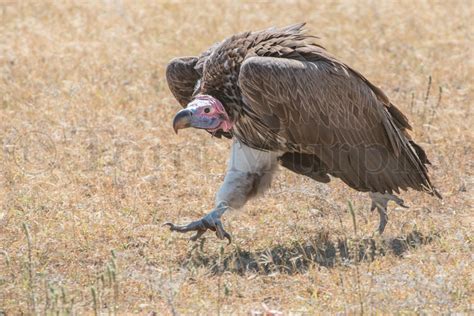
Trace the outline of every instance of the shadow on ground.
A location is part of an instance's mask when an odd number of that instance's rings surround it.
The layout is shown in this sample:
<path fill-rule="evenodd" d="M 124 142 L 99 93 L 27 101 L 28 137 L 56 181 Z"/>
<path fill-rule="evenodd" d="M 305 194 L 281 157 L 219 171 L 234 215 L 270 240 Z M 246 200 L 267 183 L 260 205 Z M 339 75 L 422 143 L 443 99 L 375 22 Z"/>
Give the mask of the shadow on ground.
<path fill-rule="evenodd" d="M 371 261 L 378 257 L 391 253 L 400 257 L 407 251 L 430 243 L 440 236 L 436 233 L 425 235 L 417 231 L 412 231 L 406 235 L 394 238 L 374 238 L 352 239 L 348 238 L 331 241 L 328 233 L 322 233 L 317 236 L 302 242 L 295 242 L 288 246 L 278 246 L 264 250 L 252 252 L 237 248 L 229 254 L 209 255 L 202 249 L 203 243 L 194 247 L 183 264 L 187 267 L 206 267 L 216 274 L 226 272 L 242 274 L 249 272 L 264 274 L 269 274 L 278 272 L 291 274 L 304 273 L 310 266 L 315 265 L 330 267 L 364 261 Z"/>

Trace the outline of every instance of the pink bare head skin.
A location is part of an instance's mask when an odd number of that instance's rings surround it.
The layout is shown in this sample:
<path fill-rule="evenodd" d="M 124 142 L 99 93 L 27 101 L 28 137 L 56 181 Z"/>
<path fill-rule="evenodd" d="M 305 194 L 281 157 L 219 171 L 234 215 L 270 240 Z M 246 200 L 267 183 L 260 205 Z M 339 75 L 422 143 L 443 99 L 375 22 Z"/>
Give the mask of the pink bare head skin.
<path fill-rule="evenodd" d="M 173 122 L 173 126 L 176 132 L 180 129 L 190 127 L 205 129 L 212 133 L 220 130 L 227 132 L 231 130 L 233 126 L 233 124 L 223 106 L 219 100 L 209 95 L 197 95 L 192 102 L 190 102 L 186 108 L 178 112 L 175 117 Z"/>

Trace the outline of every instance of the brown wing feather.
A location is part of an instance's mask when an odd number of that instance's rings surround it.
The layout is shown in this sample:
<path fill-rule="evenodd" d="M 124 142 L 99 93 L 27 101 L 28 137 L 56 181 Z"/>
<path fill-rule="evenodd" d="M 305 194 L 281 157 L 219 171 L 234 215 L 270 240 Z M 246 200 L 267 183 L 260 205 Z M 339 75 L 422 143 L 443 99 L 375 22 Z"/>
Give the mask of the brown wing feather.
<path fill-rule="evenodd" d="M 196 64 L 198 61 L 198 57 L 181 57 L 172 59 L 169 63 L 166 70 L 166 78 L 170 90 L 182 107 L 186 107 L 191 100 L 196 84 L 201 76 L 195 68 Z"/>
<path fill-rule="evenodd" d="M 278 129 L 266 129 L 264 124 L 254 124 L 259 129 L 258 133 L 269 139 L 282 136 L 286 141 L 289 148 L 299 148 L 299 152 L 317 155 L 328 169 L 329 173 L 340 178 L 350 186 L 361 191 L 390 192 L 410 187 L 436 194 L 431 184 L 425 167 L 407 138 L 403 129 L 409 127 L 408 122 L 401 112 L 391 105 L 386 96 L 361 76 L 342 64 L 323 58 L 313 62 L 269 57 L 251 57 L 242 64 L 238 82 L 247 111 L 253 118 L 266 117 L 278 117 Z M 246 139 L 251 144 L 253 139 Z"/>

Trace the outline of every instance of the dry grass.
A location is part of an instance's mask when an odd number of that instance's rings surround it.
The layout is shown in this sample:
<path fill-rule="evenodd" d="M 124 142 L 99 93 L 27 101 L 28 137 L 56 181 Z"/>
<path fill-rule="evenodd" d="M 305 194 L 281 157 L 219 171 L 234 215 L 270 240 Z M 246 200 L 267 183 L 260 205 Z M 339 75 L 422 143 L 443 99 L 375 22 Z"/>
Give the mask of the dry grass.
<path fill-rule="evenodd" d="M 234 3 L 229 2 L 79 1 L 75 3 L 4 0 L 0 2 L 0 136 L 0 314 L 52 313 L 229 314 L 239 315 L 264 310 L 262 304 L 292 315 L 323 313 L 404 313 L 473 312 L 473 203 L 472 93 L 473 63 L 473 6 L 471 1 L 341 1 Z M 214 42 L 236 32 L 305 21 L 324 46 L 379 85 L 413 121 L 415 138 L 425 147 L 433 163 L 432 177 L 445 198 L 441 201 L 413 191 L 403 195 L 410 210 L 391 208 L 389 225 L 382 239 L 371 236 L 379 218 L 368 210 L 368 198 L 335 181 L 325 186 L 281 170 L 269 194 L 250 203 L 244 211 L 226 216 L 225 223 L 234 236 L 234 243 L 226 247 L 211 234 L 203 245 L 187 242 L 187 236 L 172 234 L 160 225 L 166 220 L 183 221 L 199 217 L 212 207 L 213 197 L 223 177 L 230 142 L 211 138 L 204 132 L 187 130 L 175 136 L 170 126 L 172 117 L 179 107 L 167 88 L 163 72 L 168 60 L 175 56 L 196 54 Z M 358 230 L 355 235 L 347 201 L 352 201 Z"/>

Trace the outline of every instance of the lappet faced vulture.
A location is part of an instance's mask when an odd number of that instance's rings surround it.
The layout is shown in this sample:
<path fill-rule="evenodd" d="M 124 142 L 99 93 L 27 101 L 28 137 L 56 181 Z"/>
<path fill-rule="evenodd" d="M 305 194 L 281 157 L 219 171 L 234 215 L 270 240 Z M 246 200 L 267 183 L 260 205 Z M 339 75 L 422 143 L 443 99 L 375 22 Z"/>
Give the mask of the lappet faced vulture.
<path fill-rule="evenodd" d="M 175 131 L 189 127 L 204 129 L 215 136 L 231 138 L 233 142 L 228 166 L 224 181 L 217 194 L 214 209 L 202 218 L 186 225 L 167 223 L 172 231 L 183 232 L 196 231 L 191 240 L 196 240 L 207 230 L 214 230 L 220 239 L 231 237 L 223 228 L 221 217 L 229 209 L 240 209 L 249 199 L 262 193 L 270 186 L 272 177 L 279 165 L 320 182 L 328 183 L 331 177 L 338 178 L 357 191 L 368 192 L 372 202 L 371 209 L 377 209 L 380 216 L 378 231 L 382 233 L 387 223 L 387 204 L 390 200 L 404 207 L 403 200 L 394 195 L 410 188 L 442 198 L 430 181 L 426 166 L 430 163 L 423 149 L 413 141 L 408 132 L 411 128 L 407 118 L 388 98 L 383 91 L 366 79 L 362 74 L 340 61 L 314 42 L 315 38 L 304 31 L 304 23 L 279 29 L 275 28 L 234 35 L 214 45 L 199 56 L 175 58 L 167 65 L 166 75 L 169 88 L 183 108 L 175 116 L 173 126 Z"/>

